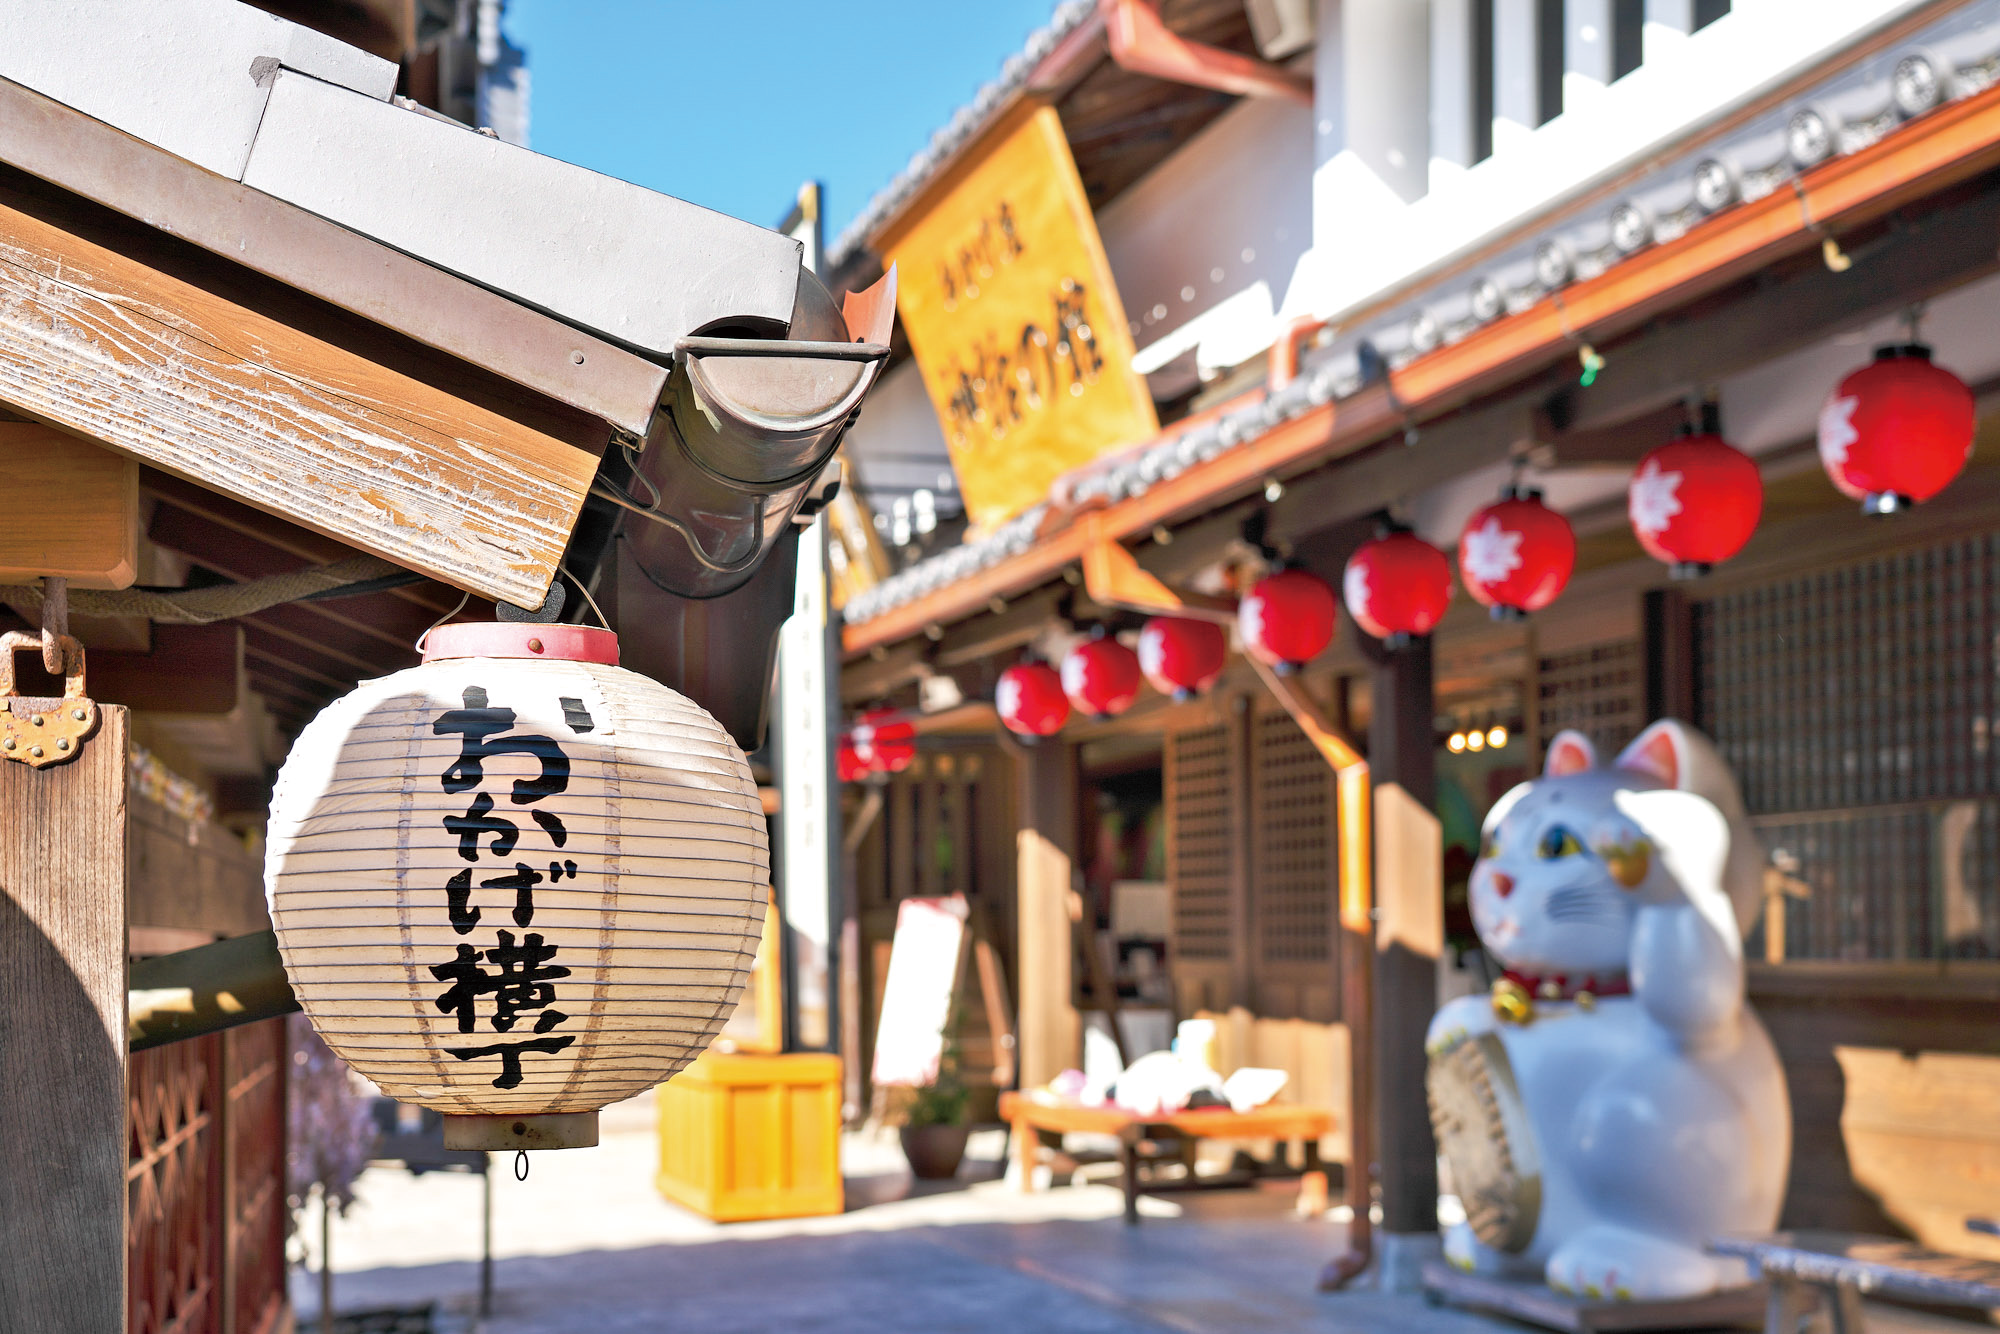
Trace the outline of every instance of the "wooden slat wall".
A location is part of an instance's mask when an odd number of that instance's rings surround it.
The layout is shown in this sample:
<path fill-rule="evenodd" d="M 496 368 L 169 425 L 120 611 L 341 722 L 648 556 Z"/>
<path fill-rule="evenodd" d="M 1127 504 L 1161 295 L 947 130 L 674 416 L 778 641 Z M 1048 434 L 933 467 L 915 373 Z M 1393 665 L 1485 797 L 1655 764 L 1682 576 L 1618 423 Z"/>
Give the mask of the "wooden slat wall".
<path fill-rule="evenodd" d="M 1783 1224 L 1882 1232 L 1910 1229 L 1933 1247 L 2000 1258 L 2000 1247 L 1964 1231 L 1962 1217 L 2000 1185 L 2000 1001 L 2000 801 L 2000 760 L 1992 745 L 2000 663 L 2000 534 L 1987 532 L 1895 550 L 1885 529 L 1884 548 L 1729 589 L 1692 603 L 1696 716 L 1736 771 L 1756 827 L 1780 867 L 1808 890 L 1807 898 L 1784 900 L 1784 939 L 1766 943 L 1762 924 L 1746 943 L 1749 957 L 1787 960 L 1752 966 L 1751 995 L 1786 1065 L 1793 1106 L 1794 1152 Z"/>
<path fill-rule="evenodd" d="M 1232 863 L 1239 840 L 1230 822 L 1229 728 L 1219 724 L 1170 734 L 1164 746 L 1167 819 L 1167 873 L 1172 895 L 1169 961 L 1181 1014 L 1230 1004 L 1231 910 Z"/>
<path fill-rule="evenodd" d="M 1264 1019 L 1330 1022 L 1339 1017 L 1340 976 L 1337 952 L 1337 867 L 1333 778 L 1324 761 L 1281 708 L 1253 696 L 1224 711 L 1225 721 L 1169 733 L 1164 744 L 1168 879 L 1172 896 L 1169 965 L 1180 1013 L 1242 1006 Z"/>
<path fill-rule="evenodd" d="M 1573 648 L 1540 657 L 1537 662 L 1537 734 L 1544 744 L 1559 731 L 1572 728 L 1588 736 L 1603 758 L 1609 759 L 1639 731 L 1644 722 L 1645 684 L 1640 644 L 1636 639 L 1620 639 Z"/>
<path fill-rule="evenodd" d="M 249 851 L 233 833 L 212 822 L 192 822 L 170 811 L 165 806 L 134 791 L 128 804 L 127 853 L 129 867 L 128 916 L 131 927 L 194 931 L 222 939 L 270 929 L 264 891 L 262 857 Z"/>
<path fill-rule="evenodd" d="M 1332 770 L 1283 709 L 1271 704 L 1258 710 L 1253 723 L 1251 836 L 1247 842 L 1256 943 L 1254 990 L 1257 1013 L 1275 1018 L 1329 1022 L 1339 1015 L 1340 977 L 1337 950 L 1335 787 Z"/>

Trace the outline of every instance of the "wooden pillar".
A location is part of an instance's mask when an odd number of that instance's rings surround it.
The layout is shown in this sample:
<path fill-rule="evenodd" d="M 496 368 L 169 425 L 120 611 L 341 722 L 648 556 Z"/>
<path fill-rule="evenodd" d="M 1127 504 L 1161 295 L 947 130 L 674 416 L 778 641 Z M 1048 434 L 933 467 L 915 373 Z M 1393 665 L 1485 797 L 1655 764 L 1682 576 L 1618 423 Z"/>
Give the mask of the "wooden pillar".
<path fill-rule="evenodd" d="M 1671 588 L 1650 590 L 1644 595 L 1642 628 L 1645 681 L 1644 701 L 1647 721 L 1673 717 L 1692 725 L 1696 723 L 1696 662 L 1692 603 L 1683 591 Z"/>
<path fill-rule="evenodd" d="M 1376 1050 L 1375 1105 L 1385 1280 L 1394 1277 L 1390 1240 L 1398 1234 L 1436 1235 L 1436 1150 L 1427 1113 L 1424 1038 L 1437 1001 L 1438 964 L 1443 944 L 1441 832 L 1435 813 L 1433 658 L 1430 639 L 1424 638 L 1382 658 L 1375 667 L 1369 754 L 1374 781 L 1377 917 L 1373 984 Z"/>
<path fill-rule="evenodd" d="M 1079 1019 L 1073 1004 L 1071 921 L 1069 913 L 1077 822 L 1074 748 L 1054 737 L 1029 746 L 1014 746 L 1018 807 L 1017 864 L 1018 965 L 1020 990 L 1018 1028 L 1020 1085 L 1024 1088 L 1039 1087 L 1080 1061 Z"/>
<path fill-rule="evenodd" d="M 101 705 L 102 721 L 75 760 L 42 769 L 0 760 L 0 1126 L 0 1219 L 8 1220 L 0 1258 L 0 1323 L 57 1334 L 99 1334 L 124 1328 L 126 1260 L 126 711 Z"/>

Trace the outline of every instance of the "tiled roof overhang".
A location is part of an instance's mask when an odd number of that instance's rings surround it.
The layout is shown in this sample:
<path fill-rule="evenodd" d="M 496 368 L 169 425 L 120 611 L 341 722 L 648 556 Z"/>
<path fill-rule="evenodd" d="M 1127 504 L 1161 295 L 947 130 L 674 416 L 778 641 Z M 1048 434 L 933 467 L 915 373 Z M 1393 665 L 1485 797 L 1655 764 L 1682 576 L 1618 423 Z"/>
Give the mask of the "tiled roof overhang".
<path fill-rule="evenodd" d="M 1039 505 L 980 542 L 941 554 L 887 580 L 849 604 L 842 644 L 849 655 L 863 654 L 975 613 L 992 599 L 1034 588 L 1080 559 L 1089 533 L 1122 540 L 1232 499 L 1276 476 L 1338 458 L 1574 354 L 1582 337 L 1609 338 L 1660 311 L 1711 292 L 1760 267 L 1819 245 L 1830 230 L 1851 227 L 2000 164 L 2000 85 L 1988 81 L 1971 94 L 1880 135 L 1852 152 L 1790 177 L 1790 183 L 1696 223 L 1670 241 L 1652 246 L 1395 367 L 1364 387 L 1340 359 L 1325 359 L 1282 390 L 1254 393 L 1212 418 L 1182 426 L 1132 454 L 1116 499 L 1102 485 L 1074 487 L 1064 503 Z M 1086 510 L 1099 516 L 1090 526 L 1074 522 Z"/>

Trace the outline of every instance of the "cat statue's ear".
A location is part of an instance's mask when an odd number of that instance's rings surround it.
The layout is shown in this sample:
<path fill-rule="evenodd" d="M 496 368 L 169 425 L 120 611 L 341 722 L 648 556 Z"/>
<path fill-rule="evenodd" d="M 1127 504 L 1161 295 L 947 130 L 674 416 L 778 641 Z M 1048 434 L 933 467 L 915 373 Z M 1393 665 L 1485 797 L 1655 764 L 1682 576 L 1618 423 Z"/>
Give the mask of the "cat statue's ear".
<path fill-rule="evenodd" d="M 1574 730 L 1562 730 L 1550 742 L 1544 770 L 1544 777 L 1565 777 L 1590 770 L 1598 764 L 1594 745 L 1586 735 Z"/>
<path fill-rule="evenodd" d="M 1750 824 L 1735 776 L 1710 740 L 1690 726 L 1675 719 L 1663 719 L 1645 728 L 1614 761 L 1615 768 L 1647 776 L 1666 787 L 1700 796 L 1719 809 L 1729 827 L 1730 845 L 1723 871 L 1723 887 L 1730 898 L 1740 930 L 1747 933 L 1761 911 L 1766 854 Z"/>

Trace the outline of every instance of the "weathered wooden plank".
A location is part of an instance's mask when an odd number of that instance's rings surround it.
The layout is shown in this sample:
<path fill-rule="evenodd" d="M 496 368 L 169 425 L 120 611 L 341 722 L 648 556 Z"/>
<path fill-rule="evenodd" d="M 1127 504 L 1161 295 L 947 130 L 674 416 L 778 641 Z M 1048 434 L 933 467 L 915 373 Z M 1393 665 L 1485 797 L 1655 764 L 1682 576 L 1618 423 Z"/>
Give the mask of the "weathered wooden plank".
<path fill-rule="evenodd" d="M 103 705 L 101 727 L 74 761 L 41 769 L 0 761 L 0 1017 L 0 1173 L 0 1217 L 9 1221 L 0 1255 L 0 1306 L 10 1327 L 94 1334 L 124 1328 L 126 1171 L 125 892 L 126 711 Z"/>
<path fill-rule="evenodd" d="M 448 388 L 372 359 L 364 351 L 286 322 L 76 234 L 8 198 L 0 200 L 0 400 L 330 536 L 486 596 L 535 606 L 551 582 L 597 465 L 593 453 Z"/>
<path fill-rule="evenodd" d="M 0 465 L 8 482 L 3 521 L 0 525 L 0 584 L 24 584 L 44 576 L 61 576 L 78 588 L 127 588 L 136 576 L 139 515 L 138 464 L 129 458 L 33 422 L 0 422 Z"/>

